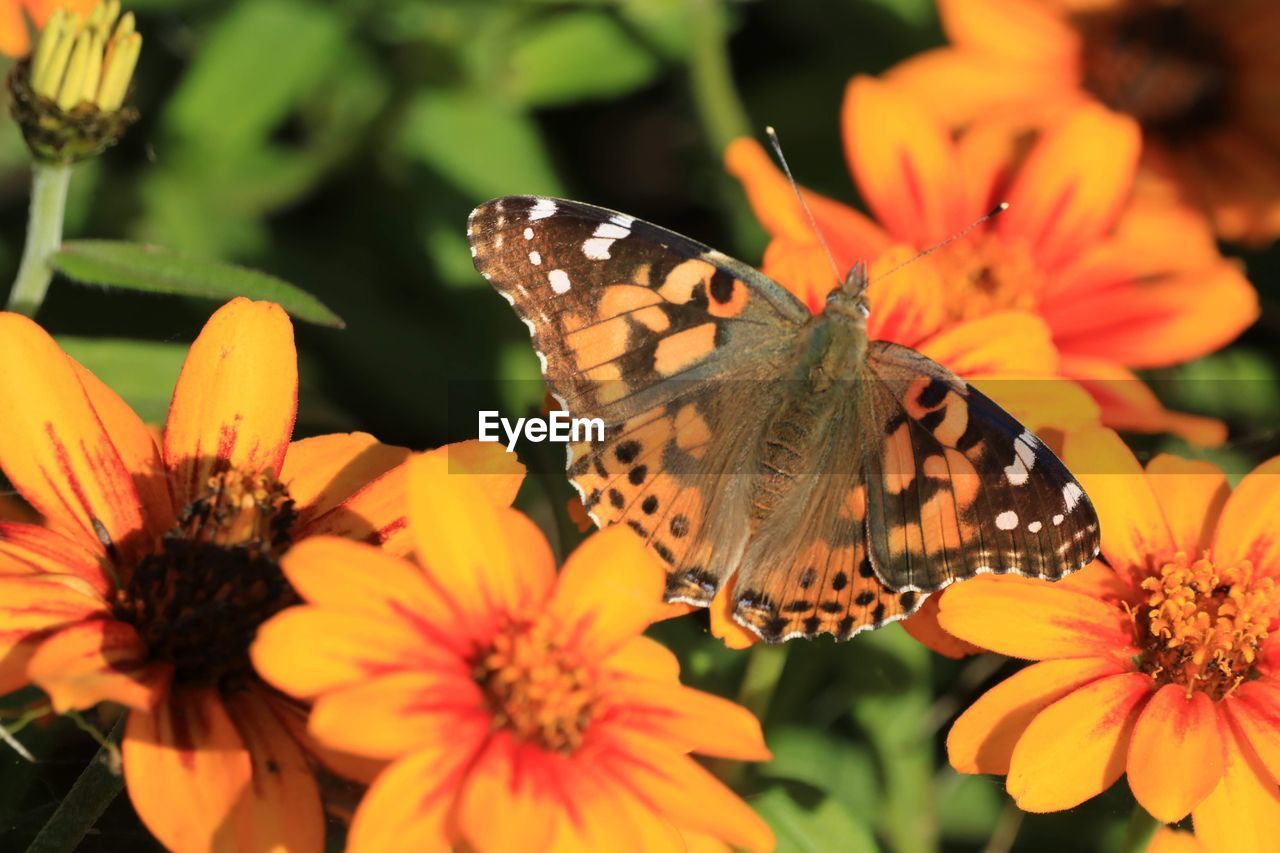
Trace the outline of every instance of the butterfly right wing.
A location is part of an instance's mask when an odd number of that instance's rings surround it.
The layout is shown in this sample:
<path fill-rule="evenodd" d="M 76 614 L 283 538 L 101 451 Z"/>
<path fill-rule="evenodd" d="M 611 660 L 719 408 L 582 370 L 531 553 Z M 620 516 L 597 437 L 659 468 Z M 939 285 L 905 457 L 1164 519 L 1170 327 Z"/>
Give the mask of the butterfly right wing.
<path fill-rule="evenodd" d="M 604 441 L 569 444 L 569 475 L 597 524 L 628 523 L 669 567 L 667 598 L 707 605 L 724 577 L 734 567 L 749 530 L 727 520 L 745 518 L 747 456 L 758 443 L 760 395 L 791 350 L 808 312 L 790 293 L 755 270 L 676 233 L 605 209 L 559 199 L 509 196 L 475 209 L 467 225 L 476 267 L 513 306 L 529 328 L 551 391 L 573 418 L 600 418 L 606 425 Z"/>

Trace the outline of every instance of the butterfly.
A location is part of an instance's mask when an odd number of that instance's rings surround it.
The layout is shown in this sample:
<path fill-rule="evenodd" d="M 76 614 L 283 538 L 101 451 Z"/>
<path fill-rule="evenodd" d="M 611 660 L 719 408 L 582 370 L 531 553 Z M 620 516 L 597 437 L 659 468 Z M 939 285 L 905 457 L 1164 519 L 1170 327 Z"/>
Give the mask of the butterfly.
<path fill-rule="evenodd" d="M 856 266 L 816 316 L 783 287 L 751 267 L 679 234 L 613 211 L 558 198 L 513 196 L 490 201 L 471 212 L 467 229 L 474 265 L 527 324 L 550 392 L 573 417 L 601 418 L 605 439 L 568 443 L 568 474 L 596 525 L 627 524 L 666 565 L 665 600 L 706 606 L 730 583 L 733 618 L 768 642 L 831 633 L 839 640 L 911 615 L 932 591 L 984 572 L 1057 579 L 1086 565 L 1099 553 L 1098 517 L 1080 485 L 1047 446 L 995 403 L 938 363 L 898 343 L 867 340 L 866 267 Z"/>

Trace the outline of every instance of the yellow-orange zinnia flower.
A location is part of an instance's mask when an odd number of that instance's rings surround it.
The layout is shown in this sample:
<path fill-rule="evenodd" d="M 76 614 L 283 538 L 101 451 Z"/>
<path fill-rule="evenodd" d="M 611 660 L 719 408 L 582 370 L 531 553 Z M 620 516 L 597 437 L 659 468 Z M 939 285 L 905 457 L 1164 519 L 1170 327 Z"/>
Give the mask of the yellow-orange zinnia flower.
<path fill-rule="evenodd" d="M 305 752 L 302 707 L 262 684 L 249 663 L 248 647 L 260 622 L 296 599 L 276 561 L 292 541 L 320 533 L 384 542 L 391 548 L 406 539 L 403 529 L 403 452 L 361 434 L 331 435 L 291 442 L 297 399 L 297 363 L 291 323 L 279 306 L 236 299 L 216 312 L 193 344 L 179 378 L 160 446 L 138 416 L 99 380 L 65 354 L 39 326 L 20 315 L 0 313 L 0 469 L 43 519 L 41 524 L 0 522 L 0 694 L 32 682 L 47 692 L 57 712 L 112 700 L 130 708 L 123 743 L 124 774 L 131 799 L 146 826 L 169 848 L 196 851 L 216 844 L 248 849 L 320 850 L 323 840 L 322 806 Z"/>
<path fill-rule="evenodd" d="M 976 125 L 957 139 L 916 100 L 884 82 L 858 76 L 848 86 L 842 117 L 845 152 L 856 183 L 876 222 L 829 198 L 806 196 L 842 271 L 860 259 L 882 259 L 872 270 L 879 273 L 959 232 L 1004 200 L 1011 208 L 994 220 L 894 274 L 871 289 L 871 335 L 915 347 L 969 378 L 962 353 L 935 354 L 920 337 L 925 329 L 953 337 L 965 334 L 1017 357 L 1033 318 L 1049 330 L 1048 371 L 1082 383 L 1099 402 L 1108 426 L 1143 431 L 1172 431 L 1208 443 L 1224 437 L 1221 423 L 1167 412 L 1131 369 L 1169 366 L 1210 352 L 1232 340 L 1258 316 L 1256 294 L 1236 266 L 1222 258 L 1199 217 L 1175 205 L 1133 199 L 1133 185 L 1141 138 L 1134 123 L 1094 106 L 1069 110 L 1039 136 L 1018 135 L 1005 123 Z M 817 310 L 835 282 L 829 263 L 786 182 L 757 142 L 736 140 L 726 152 L 727 168 L 744 183 L 757 215 L 772 237 L 762 269 Z M 983 389 L 1000 399 L 998 386 Z"/>
<path fill-rule="evenodd" d="M 573 552 L 558 575 L 547 540 L 528 517 L 493 502 L 473 477 L 459 475 L 444 448 L 408 462 L 409 524 L 418 562 L 345 540 L 321 538 L 299 544 L 284 558 L 284 570 L 307 604 L 284 611 L 263 626 L 253 647 L 253 660 L 264 678 L 289 694 L 314 701 L 309 730 L 320 743 L 344 752 L 393 762 L 377 777 L 354 817 L 349 842 L 353 850 L 641 850 L 680 848 L 680 832 L 703 833 L 752 850 L 771 848 L 774 839 L 766 823 L 690 756 L 690 752 L 747 760 L 768 759 L 758 722 L 738 705 L 679 685 L 677 660 L 663 646 L 641 635 L 660 605 L 663 573 L 630 530 L 615 528 L 593 535 Z"/>
<path fill-rule="evenodd" d="M 1084 101 L 1100 103 L 1140 122 L 1144 135 L 1144 159 L 1153 174 L 1173 179 L 1185 198 L 1210 214 L 1220 234 L 1230 239 L 1265 240 L 1280 234 L 1280 124 L 1276 117 L 1280 70 L 1274 61 L 1274 46 L 1280 38 L 1280 8 L 1271 0 L 1168 0 L 1162 3 L 1145 0 L 939 0 L 940 19 L 953 45 L 919 54 L 893 69 L 888 76 L 930 104 L 944 119 L 959 126 L 995 114 L 1027 124 L 1046 120 Z"/>
<path fill-rule="evenodd" d="M 30 51 L 31 43 L 29 27 L 41 30 L 55 10 L 61 8 L 86 17 L 92 9 L 99 4 L 98 0 L 0 0 L 0 53 L 10 57 L 22 57 Z"/>
<path fill-rule="evenodd" d="M 952 634 L 1003 654 L 1037 661 L 983 695 L 956 721 L 947 740 L 951 763 L 961 772 L 1007 774 L 1007 787 L 1021 808 L 1030 811 L 1064 810 L 1102 792 L 1124 774 L 1137 801 L 1155 817 L 1170 824 L 1191 813 L 1200 843 L 1210 851 L 1272 850 L 1280 832 L 1280 634 L 1280 457 L 1253 470 L 1232 493 L 1222 472 L 1211 464 L 1161 455 L 1143 468 L 1114 433 L 1096 428 L 1068 437 L 1065 457 L 1087 490 L 1101 519 L 1103 561 L 1057 584 L 1030 579 L 985 576 L 947 590 L 940 598 L 940 624 Z"/>

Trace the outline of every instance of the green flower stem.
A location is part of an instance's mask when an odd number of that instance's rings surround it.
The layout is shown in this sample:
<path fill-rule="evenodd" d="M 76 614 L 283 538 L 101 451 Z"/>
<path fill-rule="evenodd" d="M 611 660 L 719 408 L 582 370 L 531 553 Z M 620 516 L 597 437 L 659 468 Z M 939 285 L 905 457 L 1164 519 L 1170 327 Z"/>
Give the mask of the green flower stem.
<path fill-rule="evenodd" d="M 738 694 L 738 703 L 751 712 L 763 725 L 777 690 L 787 659 L 789 644 L 772 645 L 763 643 L 755 643 L 747 654 L 748 660 Z M 711 768 L 729 787 L 740 790 L 745 780 L 748 766 L 742 762 L 727 760 L 716 760 L 709 763 Z"/>
<path fill-rule="evenodd" d="M 53 275 L 53 270 L 49 262 L 51 255 L 58 250 L 61 244 L 66 202 L 72 167 L 68 164 L 36 162 L 33 167 L 33 182 L 27 234 L 20 266 L 8 302 L 8 309 L 29 316 L 34 316 L 43 302 Z"/>
<path fill-rule="evenodd" d="M 1141 805 L 1135 805 L 1126 827 L 1125 839 L 1122 849 L 1128 853 L 1140 853 L 1148 848 L 1152 838 L 1160 825 L 1159 821 L 1144 810 Z"/>
<path fill-rule="evenodd" d="M 124 787 L 124 781 L 119 764 L 119 750 L 116 745 L 121 739 L 126 718 L 122 715 L 97 753 L 27 849 L 27 853 L 68 853 L 78 848 L 98 819 Z"/>

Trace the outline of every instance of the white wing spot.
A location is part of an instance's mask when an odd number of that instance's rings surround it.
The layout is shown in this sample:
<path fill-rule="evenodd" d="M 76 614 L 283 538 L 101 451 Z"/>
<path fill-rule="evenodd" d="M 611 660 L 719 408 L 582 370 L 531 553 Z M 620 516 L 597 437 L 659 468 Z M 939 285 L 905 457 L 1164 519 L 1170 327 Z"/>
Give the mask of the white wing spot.
<path fill-rule="evenodd" d="M 561 269 L 551 270 L 548 274 L 548 278 L 553 291 L 558 294 L 563 294 L 569 291 L 571 286 L 570 280 L 568 274 Z"/>
<path fill-rule="evenodd" d="M 594 232 L 594 236 L 599 237 L 605 237 L 613 239 L 621 239 L 630 235 L 629 228 L 610 222 L 606 222 L 598 225 Z"/>
<path fill-rule="evenodd" d="M 1084 495 L 1082 488 L 1075 482 L 1069 482 L 1064 486 L 1062 491 L 1066 509 L 1069 512 L 1075 509 Z"/>
<path fill-rule="evenodd" d="M 531 251 L 528 256 L 530 263 L 536 266 L 541 264 L 542 259 L 539 252 L 535 251 Z"/>
<path fill-rule="evenodd" d="M 1029 472 L 1034 466 L 1036 459 L 1035 447 L 1040 442 L 1031 432 L 1025 431 L 1014 440 L 1015 458 L 1011 464 L 1004 468 L 1005 475 L 1010 484 L 1014 486 L 1024 485 L 1029 480 Z"/>
<path fill-rule="evenodd" d="M 1043 526 L 1041 522 L 1037 520 L 1030 523 L 1027 527 L 1028 531 L 1034 534 L 1040 532 Z"/>
<path fill-rule="evenodd" d="M 1052 523 L 1056 526 L 1060 525 L 1065 519 L 1065 516 L 1061 514 L 1055 514 L 1052 519 Z"/>
<path fill-rule="evenodd" d="M 493 245 L 495 249 L 500 249 L 504 242 L 504 236 L 500 234 L 495 237 Z"/>
<path fill-rule="evenodd" d="M 545 218 L 554 215 L 558 209 L 556 202 L 551 199 L 543 198 L 539 198 L 530 209 L 528 215 L 528 220 L 533 221 Z"/>
<path fill-rule="evenodd" d="M 589 238 L 582 245 L 582 250 L 587 257 L 593 260 L 608 260 L 611 256 L 610 249 L 614 240 L 603 238 Z"/>
<path fill-rule="evenodd" d="M 609 221 L 622 228 L 629 230 L 635 221 L 633 217 L 626 216 L 621 214 L 612 214 Z"/>
<path fill-rule="evenodd" d="M 471 257 L 473 258 L 477 257 L 478 251 L 476 246 L 472 245 L 470 248 Z"/>
<path fill-rule="evenodd" d="M 997 516 L 995 522 L 998 529 L 1007 531 L 1015 529 L 1018 525 L 1018 519 L 1017 514 L 1013 511 L 1009 510 L 1001 513 Z"/>
<path fill-rule="evenodd" d="M 534 236 L 534 230 L 530 227 L 526 227 L 523 232 L 524 239 L 528 240 L 532 240 Z"/>

